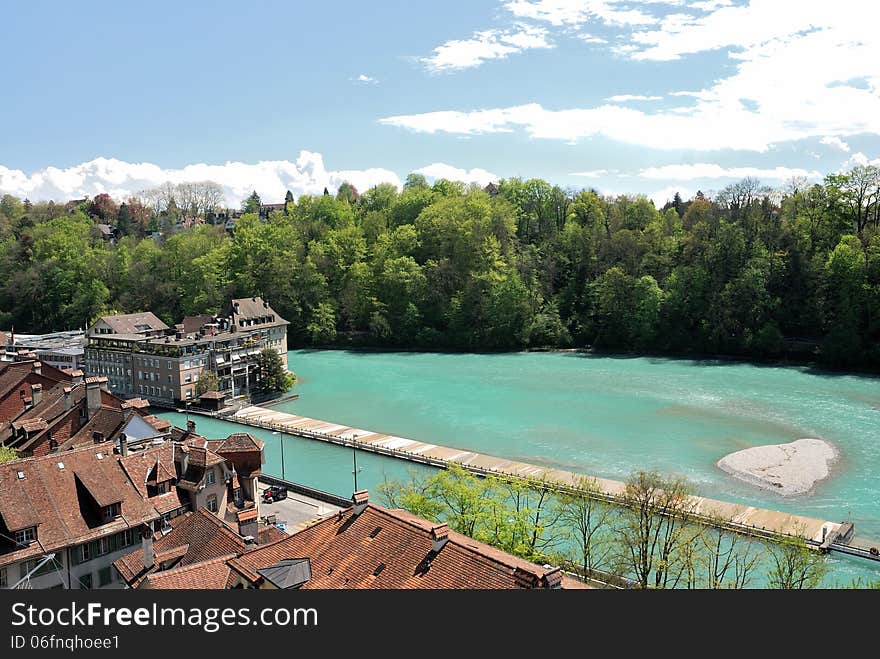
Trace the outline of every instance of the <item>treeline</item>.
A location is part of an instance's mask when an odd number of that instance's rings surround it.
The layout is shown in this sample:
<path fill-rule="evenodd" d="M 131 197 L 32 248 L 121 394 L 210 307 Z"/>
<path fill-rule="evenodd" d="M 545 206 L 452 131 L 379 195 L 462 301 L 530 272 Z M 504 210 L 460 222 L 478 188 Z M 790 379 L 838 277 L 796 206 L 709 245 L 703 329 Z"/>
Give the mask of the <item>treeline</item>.
<path fill-rule="evenodd" d="M 430 186 L 421 175 L 410 175 L 401 191 L 386 183 L 362 193 L 344 183 L 336 195 L 303 196 L 263 219 L 251 212 L 240 217 L 231 236 L 220 226 L 200 225 L 153 240 L 126 228 L 116 242 L 102 240 L 95 223 L 114 223 L 114 216 L 92 200 L 73 207 L 26 203 L 7 195 L 0 202 L 0 326 L 35 332 L 82 326 L 102 312 L 152 310 L 169 323 L 185 315 L 217 312 L 231 296 L 262 295 L 288 320 L 290 345 L 367 345 L 429 349 L 487 350 L 587 345 L 606 350 L 775 357 L 798 350 L 833 367 L 880 368 L 880 178 L 875 167 L 858 167 L 845 174 L 830 175 L 820 184 L 793 184 L 783 191 L 770 191 L 748 178 L 710 197 L 676 198 L 659 210 L 644 196 L 602 197 L 594 190 L 567 191 L 539 179 L 507 179 L 483 189 L 443 180 Z M 160 204 L 135 204 L 136 226 L 147 227 L 169 211 L 170 195 Z M 258 210 L 258 200 L 248 199 L 243 210 Z M 117 206 L 115 223 L 122 224 L 122 206 Z M 124 221 L 132 222 L 130 203 Z"/>

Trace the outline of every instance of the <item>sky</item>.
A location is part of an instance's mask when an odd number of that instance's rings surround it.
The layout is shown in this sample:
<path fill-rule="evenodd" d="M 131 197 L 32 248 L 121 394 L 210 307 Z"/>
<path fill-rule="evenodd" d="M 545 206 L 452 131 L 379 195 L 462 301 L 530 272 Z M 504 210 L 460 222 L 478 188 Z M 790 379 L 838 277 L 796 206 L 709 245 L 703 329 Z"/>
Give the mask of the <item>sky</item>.
<path fill-rule="evenodd" d="M 281 202 L 285 193 L 317 194 L 348 179 L 361 191 L 385 181 L 399 186 L 409 172 L 482 184 L 509 177 L 539 177 L 569 189 L 594 188 L 603 194 L 644 193 L 660 205 L 678 191 L 687 199 L 698 190 L 710 193 L 747 176 L 779 189 L 794 177 L 820 182 L 824 175 L 880 160 L 880 3 L 864 0 L 449 0 L 442 2 L 395 0 L 315 2 L 269 0 L 126 3 L 94 0 L 75 2 L 33 0 L 3 4 L 0 66 L 0 191 L 35 200 L 62 200 L 107 192 L 119 199 L 161 183 L 212 180 L 222 185 L 229 205 L 235 206 L 255 188 L 265 202 Z"/>

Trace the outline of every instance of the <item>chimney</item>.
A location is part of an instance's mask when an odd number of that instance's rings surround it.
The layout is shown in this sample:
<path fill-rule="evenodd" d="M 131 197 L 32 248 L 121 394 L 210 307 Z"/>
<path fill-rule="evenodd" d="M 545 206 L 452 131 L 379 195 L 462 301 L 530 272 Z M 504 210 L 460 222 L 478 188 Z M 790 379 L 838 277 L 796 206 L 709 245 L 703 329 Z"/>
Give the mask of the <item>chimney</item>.
<path fill-rule="evenodd" d="M 41 374 L 41 362 L 37 361 L 33 363 L 32 371 L 37 374 Z"/>
<path fill-rule="evenodd" d="M 71 388 L 66 386 L 63 391 L 64 391 L 64 410 L 66 411 L 70 410 L 72 405 Z"/>
<path fill-rule="evenodd" d="M 126 457 L 128 454 L 128 440 L 127 436 L 124 432 L 119 434 L 119 452 L 122 457 Z"/>
<path fill-rule="evenodd" d="M 443 548 L 448 541 L 449 537 L 449 529 L 447 524 L 443 522 L 443 524 L 436 526 L 431 530 L 432 546 L 432 552 L 437 553 Z"/>
<path fill-rule="evenodd" d="M 152 530 L 147 526 L 142 531 L 142 540 L 143 560 L 144 568 L 148 570 L 154 566 L 155 556 L 154 557 Z"/>
<path fill-rule="evenodd" d="M 563 576 L 561 567 L 556 567 L 545 574 L 543 579 L 545 588 L 550 589 L 562 589 L 562 580 Z"/>
<path fill-rule="evenodd" d="M 188 433 L 190 433 L 195 434 L 196 430 L 196 425 L 195 421 L 189 420 L 186 423 L 186 429 Z"/>
<path fill-rule="evenodd" d="M 367 506 L 369 499 L 368 490 L 361 490 L 354 493 L 352 499 L 354 506 L 354 515 L 356 516 L 362 513 Z"/>
<path fill-rule="evenodd" d="M 88 412 L 88 418 L 92 418 L 101 408 L 101 391 L 100 382 L 98 382 L 97 378 L 93 381 L 88 381 L 87 379 L 86 386 L 87 406 Z"/>
<path fill-rule="evenodd" d="M 105 439 L 104 433 L 100 431 L 93 431 L 92 435 L 94 444 L 98 444 L 103 443 Z"/>
<path fill-rule="evenodd" d="M 31 391 L 32 401 L 33 407 L 37 405 L 41 402 L 42 398 L 42 386 L 40 383 L 31 385 Z"/>
<path fill-rule="evenodd" d="M 73 372 L 72 378 L 72 385 L 82 384 L 84 379 L 83 372 L 78 369 Z"/>

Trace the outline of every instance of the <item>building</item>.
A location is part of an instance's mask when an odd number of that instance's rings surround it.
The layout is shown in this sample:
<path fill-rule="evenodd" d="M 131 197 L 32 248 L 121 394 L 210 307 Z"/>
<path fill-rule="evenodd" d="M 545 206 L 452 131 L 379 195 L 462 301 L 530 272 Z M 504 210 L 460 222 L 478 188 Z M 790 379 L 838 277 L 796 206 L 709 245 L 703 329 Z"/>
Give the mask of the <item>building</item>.
<path fill-rule="evenodd" d="M 137 491 L 112 454 L 113 444 L 104 442 L 59 454 L 18 460 L 0 465 L 0 589 L 13 587 L 82 589 L 121 587 L 111 563 L 130 551 L 130 547 L 139 543 L 142 529 L 158 523 L 162 517 Z"/>
<path fill-rule="evenodd" d="M 64 378 L 53 379 L 40 362 L 30 362 L 32 370 L 22 378 L 22 367 L 15 363 L 3 370 L 7 378 L 14 376 L 20 380 L 18 395 L 22 407 L 10 405 L 16 401 L 15 388 L 11 397 L 7 397 L 0 420 L 0 443 L 15 450 L 23 457 L 39 456 L 106 441 L 116 442 L 124 434 L 132 443 L 138 445 L 165 441 L 171 427 L 168 422 L 149 415 L 145 408 L 130 405 L 109 392 L 106 377 L 84 378 L 82 371 L 59 372 Z M 5 379 L 0 374 L 0 383 Z"/>
<path fill-rule="evenodd" d="M 230 398 L 249 396 L 259 381 L 257 356 L 265 348 L 276 349 L 287 369 L 287 321 L 280 317 L 262 298 L 252 297 L 232 300 L 225 312 L 218 315 L 186 318 L 172 329 L 151 313 L 102 317 L 87 331 L 86 369 L 89 374 L 105 376 L 109 379 L 111 391 L 124 396 L 146 396 L 152 403 L 178 406 L 197 398 L 196 385 L 203 372 L 209 371 L 218 377 L 219 390 Z"/>
<path fill-rule="evenodd" d="M 227 548 L 218 538 L 222 535 L 238 551 L 262 541 L 276 540 L 281 532 L 259 526 L 259 502 L 253 497 L 262 457 L 262 442 L 239 433 L 222 440 L 206 440 L 191 428 L 173 433 L 183 440 L 130 446 L 124 433 L 116 443 L 104 441 L 45 456 L 21 459 L 0 465 L 0 588 L 120 588 L 128 583 L 112 565 L 138 547 L 143 573 L 156 538 L 161 549 L 174 540 L 160 540 L 182 524 L 192 551 L 179 553 L 185 561 L 201 561 L 213 556 L 211 547 Z M 161 554 L 155 569 L 169 565 Z"/>
<path fill-rule="evenodd" d="M 434 523 L 401 510 L 392 510 L 369 503 L 366 490 L 354 494 L 352 507 L 323 517 L 304 529 L 284 538 L 236 550 L 234 556 L 226 554 L 236 548 L 230 546 L 218 547 L 214 554 L 201 562 L 169 563 L 169 570 L 152 570 L 135 584 L 143 589 L 240 589 L 586 589 L 585 584 L 564 574 L 560 568 L 533 564 L 448 529 L 447 525 Z M 131 554 L 120 561 L 123 565 L 140 566 L 143 560 Z M 134 584 L 136 571 L 126 572 L 122 566 L 119 571 Z M 185 538 L 179 537 L 173 545 L 185 546 Z"/>
<path fill-rule="evenodd" d="M 0 361 L 0 432 L 7 423 L 16 419 L 35 404 L 34 399 L 39 403 L 44 390 L 49 390 L 61 383 L 72 384 L 72 376 L 53 367 L 43 364 L 33 355 L 24 354 L 16 361 Z"/>
<path fill-rule="evenodd" d="M 5 334 L 0 332 L 0 351 L 5 351 L 5 355 L 0 353 L 0 360 L 12 361 L 18 350 L 25 349 L 35 354 L 40 361 L 60 369 L 84 369 L 84 359 L 85 331 L 64 331 L 40 335 Z"/>

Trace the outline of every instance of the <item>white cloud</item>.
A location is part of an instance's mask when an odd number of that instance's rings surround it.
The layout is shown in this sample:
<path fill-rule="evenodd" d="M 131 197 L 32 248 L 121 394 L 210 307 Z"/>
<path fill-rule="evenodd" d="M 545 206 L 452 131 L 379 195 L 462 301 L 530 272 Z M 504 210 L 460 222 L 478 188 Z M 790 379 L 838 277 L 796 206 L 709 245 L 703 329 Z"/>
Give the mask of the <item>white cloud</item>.
<path fill-rule="evenodd" d="M 321 154 L 302 150 L 296 161 L 263 161 L 253 164 L 230 162 L 221 165 L 191 164 L 179 169 L 166 169 L 150 163 L 131 163 L 115 159 L 100 158 L 64 169 L 46 167 L 30 174 L 0 166 L 0 194 L 7 193 L 34 201 L 51 200 L 62 201 L 106 192 L 116 199 L 124 199 L 141 190 L 158 186 L 167 181 L 174 183 L 212 180 L 223 187 L 227 205 L 236 206 L 255 189 L 266 202 L 282 201 L 288 189 L 297 197 L 303 194 L 320 194 L 325 187 L 335 191 L 343 181 L 348 181 L 362 191 L 383 182 L 389 182 L 400 188 L 401 182 L 397 174 L 386 169 L 376 168 L 361 170 L 326 170 Z"/>
<path fill-rule="evenodd" d="M 380 81 L 377 79 L 362 73 L 356 77 L 348 79 L 357 84 L 365 85 L 376 84 Z"/>
<path fill-rule="evenodd" d="M 421 132 L 446 132 L 462 135 L 523 130 L 534 138 L 557 139 L 566 142 L 597 135 L 632 144 L 661 149 L 683 148 L 704 151 L 727 149 L 764 152 L 781 142 L 833 136 L 840 138 L 863 133 L 880 135 L 880 32 L 875 27 L 880 17 L 880 5 L 851 0 L 840 0 L 832 5 L 820 0 L 752 0 L 747 5 L 701 4 L 702 15 L 674 14 L 657 23 L 646 22 L 647 29 L 622 26 L 622 36 L 610 50 L 632 60 L 668 61 L 703 52 L 725 49 L 734 70 L 703 89 L 669 91 L 669 97 L 685 97 L 681 105 L 646 111 L 604 105 L 581 108 L 547 109 L 537 103 L 505 107 L 442 111 L 383 118 L 381 122 Z M 544 21 L 555 27 L 606 21 L 602 12 L 646 8 L 655 3 L 581 0 L 513 0 L 503 5 L 518 17 Z"/>
<path fill-rule="evenodd" d="M 826 136 L 821 139 L 820 143 L 834 148 L 846 153 L 850 152 L 851 149 L 849 145 L 836 136 Z"/>
<path fill-rule="evenodd" d="M 573 172 L 569 174 L 571 176 L 589 178 L 598 178 L 607 174 L 612 173 L 610 170 L 604 169 L 600 169 L 596 170 L 592 170 L 579 172 Z"/>
<path fill-rule="evenodd" d="M 600 37 L 587 33 L 582 33 L 577 35 L 579 39 L 587 43 L 594 44 L 607 44 L 608 40 L 604 38 Z"/>
<path fill-rule="evenodd" d="M 718 164 L 706 163 L 656 166 L 644 169 L 639 172 L 637 176 L 648 179 L 673 180 L 685 181 L 696 179 L 708 179 L 729 178 L 740 179 L 748 177 L 762 179 L 785 180 L 796 177 L 801 177 L 811 179 L 821 179 L 823 174 L 814 170 L 810 171 L 800 168 L 777 167 L 773 168 L 743 167 L 724 167 Z"/>
<path fill-rule="evenodd" d="M 870 165 L 875 166 L 880 166 L 880 158 L 871 159 L 862 152 L 856 152 L 846 161 L 840 171 L 847 171 L 857 166 L 866 166 Z"/>
<path fill-rule="evenodd" d="M 662 96 L 655 96 L 624 94 L 616 95 L 606 98 L 607 101 L 614 102 L 643 101 L 653 101 L 662 100 Z"/>
<path fill-rule="evenodd" d="M 545 49 L 554 47 L 547 39 L 547 29 L 524 25 L 518 25 L 515 29 L 506 31 L 496 30 L 486 30 L 477 32 L 469 39 L 448 41 L 434 48 L 432 56 L 419 59 L 431 72 L 450 71 L 476 67 L 489 60 L 505 58 L 509 55 L 532 49 Z"/>
<path fill-rule="evenodd" d="M 680 195 L 681 199 L 686 201 L 695 197 L 697 191 L 690 188 L 684 188 L 676 186 L 668 186 L 647 195 L 653 202 L 656 208 L 661 208 L 668 202 L 672 202 L 676 192 Z"/>
<path fill-rule="evenodd" d="M 548 22 L 553 26 L 578 25 L 595 21 L 614 26 L 629 25 L 647 25 L 659 23 L 659 19 L 638 9 L 621 8 L 620 5 L 630 5 L 639 3 L 623 0 L 508 0 L 503 6 L 517 17 Z M 657 4 L 657 2 L 643 0 L 642 4 Z M 679 4 L 674 1 L 664 4 Z"/>
<path fill-rule="evenodd" d="M 423 175 L 432 182 L 437 180 L 443 178 L 453 181 L 461 181 L 467 183 L 475 182 L 482 186 L 484 186 L 491 182 L 498 181 L 498 177 L 492 173 L 480 168 L 474 168 L 469 170 L 458 168 L 448 164 L 442 163 L 434 163 L 416 170 L 415 173 L 419 173 Z"/>

